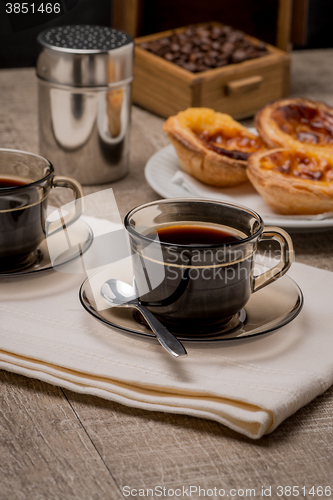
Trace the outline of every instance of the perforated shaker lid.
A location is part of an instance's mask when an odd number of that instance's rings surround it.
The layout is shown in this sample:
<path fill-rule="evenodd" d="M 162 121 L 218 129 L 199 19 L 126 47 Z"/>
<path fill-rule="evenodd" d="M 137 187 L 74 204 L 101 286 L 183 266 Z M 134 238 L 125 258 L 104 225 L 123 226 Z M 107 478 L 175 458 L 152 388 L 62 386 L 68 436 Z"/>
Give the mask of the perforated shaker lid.
<path fill-rule="evenodd" d="M 37 40 L 41 49 L 37 62 L 37 75 L 47 81 L 62 85 L 91 87 L 100 86 L 110 86 L 131 80 L 133 71 L 133 54 L 134 44 L 131 36 L 113 28 L 88 25 L 63 26 L 53 27 L 43 31 L 39 34 Z"/>

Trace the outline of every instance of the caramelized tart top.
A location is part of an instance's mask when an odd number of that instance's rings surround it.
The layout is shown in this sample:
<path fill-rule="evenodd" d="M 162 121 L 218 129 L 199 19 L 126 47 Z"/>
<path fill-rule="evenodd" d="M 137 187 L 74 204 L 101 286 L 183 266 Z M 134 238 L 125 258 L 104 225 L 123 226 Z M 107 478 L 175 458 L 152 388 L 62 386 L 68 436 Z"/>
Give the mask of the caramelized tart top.
<path fill-rule="evenodd" d="M 328 146 L 333 145 L 333 114 L 320 107 L 313 107 L 309 105 L 301 103 L 289 103 L 275 109 L 272 113 L 272 118 L 277 124 L 281 131 L 290 135 L 295 139 L 303 143 L 320 146 Z"/>
<path fill-rule="evenodd" d="M 272 170 L 281 174 L 295 177 L 295 178 L 313 181 L 329 182 L 333 182 L 333 158 L 327 158 L 306 154 L 300 151 L 285 150 L 281 150 L 266 154 L 260 158 L 260 168 L 263 170 Z"/>
<path fill-rule="evenodd" d="M 207 108 L 190 108 L 178 114 L 178 121 L 181 127 L 190 130 L 195 136 L 206 148 L 224 156 L 237 160 L 246 161 L 250 155 L 260 150 L 264 150 L 265 147 L 261 139 L 226 114 L 215 112 L 211 109 Z"/>
<path fill-rule="evenodd" d="M 250 155 L 262 149 L 264 149 L 263 144 L 260 138 L 255 136 L 251 137 L 245 135 L 240 131 L 234 131 L 218 130 L 211 134 L 206 130 L 205 130 L 196 134 L 197 138 L 209 149 L 216 152 L 216 153 L 224 155 L 237 160 L 242 160 L 246 161 Z"/>

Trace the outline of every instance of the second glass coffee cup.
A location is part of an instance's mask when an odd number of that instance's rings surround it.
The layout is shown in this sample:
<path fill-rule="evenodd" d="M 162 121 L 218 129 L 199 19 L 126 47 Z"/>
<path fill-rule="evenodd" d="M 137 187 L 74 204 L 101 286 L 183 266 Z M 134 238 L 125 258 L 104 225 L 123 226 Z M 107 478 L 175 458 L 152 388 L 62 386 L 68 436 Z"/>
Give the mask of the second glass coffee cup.
<path fill-rule="evenodd" d="M 0 273 L 21 270 L 33 265 L 38 258 L 38 246 L 46 236 L 49 236 L 62 228 L 63 224 L 69 225 L 79 218 L 82 212 L 83 191 L 81 185 L 74 179 L 64 176 L 55 176 L 53 166 L 46 158 L 30 153 L 16 150 L 0 149 Z M 46 228 L 47 206 L 48 196 L 51 190 L 56 187 L 70 188 L 73 193 L 76 201 L 73 211 L 66 216 L 66 220 L 61 222 L 57 221 L 51 222 Z"/>
<path fill-rule="evenodd" d="M 133 256 L 133 268 L 138 297 L 150 310 L 164 322 L 172 326 L 174 331 L 196 331 L 204 326 L 227 323 L 244 307 L 253 293 L 277 279 L 288 271 L 293 258 L 293 246 L 290 236 L 280 228 L 272 227 L 265 228 L 262 218 L 255 212 L 247 208 L 229 203 L 194 199 L 168 199 L 145 204 L 131 210 L 125 217 L 125 227 L 129 235 Z M 258 243 L 263 240 L 273 240 L 278 241 L 281 251 L 280 261 L 271 269 L 257 276 L 254 275 L 254 258 L 257 251 Z M 186 240 L 185 234 L 192 231 L 193 243 Z M 214 231 L 220 240 L 212 238 Z"/>

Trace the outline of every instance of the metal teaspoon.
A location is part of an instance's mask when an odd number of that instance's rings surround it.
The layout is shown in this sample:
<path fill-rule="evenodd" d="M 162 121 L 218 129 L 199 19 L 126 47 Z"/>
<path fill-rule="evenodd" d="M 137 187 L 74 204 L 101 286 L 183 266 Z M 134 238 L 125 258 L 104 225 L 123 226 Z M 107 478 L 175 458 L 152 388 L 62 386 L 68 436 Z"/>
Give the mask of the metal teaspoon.
<path fill-rule="evenodd" d="M 187 352 L 181 343 L 147 308 L 141 304 L 138 298 L 136 297 L 134 288 L 126 283 L 116 279 L 109 279 L 102 285 L 101 292 L 104 299 L 111 305 L 119 307 L 132 307 L 138 310 L 146 320 L 151 329 L 155 334 L 157 339 L 160 343 L 173 357 L 186 356 Z"/>

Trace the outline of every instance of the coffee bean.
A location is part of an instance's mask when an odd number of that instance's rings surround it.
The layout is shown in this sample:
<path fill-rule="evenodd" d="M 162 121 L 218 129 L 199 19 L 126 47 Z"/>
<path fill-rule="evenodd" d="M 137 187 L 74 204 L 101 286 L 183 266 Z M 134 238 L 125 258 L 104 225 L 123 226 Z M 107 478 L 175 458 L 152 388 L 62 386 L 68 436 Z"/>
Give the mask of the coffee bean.
<path fill-rule="evenodd" d="M 202 64 L 198 64 L 197 67 L 196 72 L 200 72 L 207 71 L 208 69 L 212 69 L 211 68 L 207 68 L 206 66 Z"/>
<path fill-rule="evenodd" d="M 227 58 L 223 58 L 225 59 L 219 59 L 216 63 L 216 67 L 221 67 L 225 66 L 229 64 L 229 62 Z"/>
<path fill-rule="evenodd" d="M 224 55 L 231 54 L 234 50 L 234 44 L 228 41 L 229 42 L 224 43 L 221 47 L 221 51 Z"/>
<path fill-rule="evenodd" d="M 170 43 L 170 41 L 168 37 L 163 37 L 165 38 L 160 38 L 159 41 L 160 44 L 163 45 L 169 45 Z"/>
<path fill-rule="evenodd" d="M 237 63 L 245 61 L 247 57 L 245 51 L 244 51 L 240 49 L 238 50 L 236 50 L 232 55 L 232 61 L 235 63 Z"/>
<path fill-rule="evenodd" d="M 180 54 L 175 61 L 176 63 L 176 61 L 180 61 L 187 62 L 188 59 L 186 54 Z"/>
<path fill-rule="evenodd" d="M 201 46 L 202 42 L 201 38 L 197 36 L 192 39 L 193 43 L 194 44 L 198 46 Z"/>
<path fill-rule="evenodd" d="M 197 68 L 197 67 L 194 63 L 188 62 L 183 65 L 184 69 L 188 70 L 189 71 L 194 72 Z"/>
<path fill-rule="evenodd" d="M 212 49 L 217 51 L 220 52 L 221 50 L 221 43 L 217 42 L 213 42 L 211 45 Z"/>
<path fill-rule="evenodd" d="M 266 42 L 260 41 L 257 46 L 258 50 L 260 50 L 267 51 L 267 47 L 265 43 Z"/>
<path fill-rule="evenodd" d="M 176 43 L 174 43 L 170 45 L 170 50 L 173 52 L 179 52 L 180 50 L 180 45 Z"/>
<path fill-rule="evenodd" d="M 199 59 L 204 57 L 204 53 L 200 52 L 197 52 L 190 54 L 189 59 L 189 61 L 194 62 L 195 62 Z"/>
<path fill-rule="evenodd" d="M 169 48 L 167 47 L 162 47 L 158 49 L 155 53 L 157 55 L 161 57 L 164 57 L 165 55 L 169 50 Z"/>
<path fill-rule="evenodd" d="M 210 35 L 213 40 L 215 40 L 219 38 L 222 34 L 223 33 L 220 27 L 213 27 L 211 31 L 211 35 Z"/>
<path fill-rule="evenodd" d="M 165 54 L 164 58 L 170 61 L 173 61 L 175 59 L 175 55 L 173 53 L 167 52 L 169 53 Z"/>
<path fill-rule="evenodd" d="M 266 55 L 268 52 L 265 42 L 253 43 L 245 34 L 238 30 L 234 30 L 229 26 L 188 26 L 183 33 L 179 33 L 173 32 L 171 36 L 165 37 L 140 44 L 141 48 L 151 52 L 190 71 L 195 73 L 220 67 L 230 64 L 237 63 Z"/>
<path fill-rule="evenodd" d="M 189 55 L 190 53 L 191 55 L 192 49 L 192 45 L 189 43 L 182 45 L 180 49 L 181 53 Z"/>
<path fill-rule="evenodd" d="M 227 26 L 223 26 L 221 30 L 223 34 L 227 35 L 231 33 L 233 30 L 233 28 L 229 26 L 225 25 Z"/>
<path fill-rule="evenodd" d="M 182 43 L 186 42 L 188 38 L 185 34 L 186 33 L 179 33 L 178 36 L 178 41 Z"/>
<path fill-rule="evenodd" d="M 197 33 L 200 37 L 205 38 L 209 38 L 210 36 L 211 31 L 207 29 L 202 27 L 198 27 L 197 29 Z"/>

